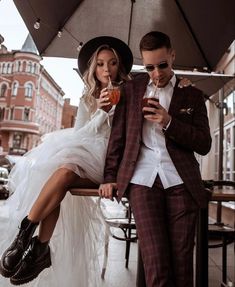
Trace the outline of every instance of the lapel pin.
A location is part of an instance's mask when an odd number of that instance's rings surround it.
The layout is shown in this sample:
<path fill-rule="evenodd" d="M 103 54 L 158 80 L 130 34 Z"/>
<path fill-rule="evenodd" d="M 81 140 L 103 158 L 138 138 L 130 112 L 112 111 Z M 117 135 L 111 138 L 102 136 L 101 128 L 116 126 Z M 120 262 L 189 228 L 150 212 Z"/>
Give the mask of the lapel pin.
<path fill-rule="evenodd" d="M 193 108 L 182 108 L 181 110 L 180 108 L 180 113 L 183 114 L 192 114 L 193 110 Z"/>

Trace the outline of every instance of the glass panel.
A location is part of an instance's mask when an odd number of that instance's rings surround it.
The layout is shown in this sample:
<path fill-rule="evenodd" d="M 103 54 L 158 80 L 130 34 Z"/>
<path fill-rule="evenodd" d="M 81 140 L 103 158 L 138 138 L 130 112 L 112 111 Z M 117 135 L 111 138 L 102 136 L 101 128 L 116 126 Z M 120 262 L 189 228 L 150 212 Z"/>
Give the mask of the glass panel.
<path fill-rule="evenodd" d="M 218 135 L 215 135 L 215 153 L 218 153 Z"/>
<path fill-rule="evenodd" d="M 226 131 L 226 139 L 225 137 L 226 141 L 226 150 L 230 148 L 231 146 L 231 136 L 230 129 L 229 127 Z"/>
<path fill-rule="evenodd" d="M 215 158 L 215 173 L 218 173 L 218 156 L 216 153 Z"/>
<path fill-rule="evenodd" d="M 226 172 L 229 172 L 230 170 L 230 156 L 229 158 L 230 153 L 228 150 L 226 153 Z"/>

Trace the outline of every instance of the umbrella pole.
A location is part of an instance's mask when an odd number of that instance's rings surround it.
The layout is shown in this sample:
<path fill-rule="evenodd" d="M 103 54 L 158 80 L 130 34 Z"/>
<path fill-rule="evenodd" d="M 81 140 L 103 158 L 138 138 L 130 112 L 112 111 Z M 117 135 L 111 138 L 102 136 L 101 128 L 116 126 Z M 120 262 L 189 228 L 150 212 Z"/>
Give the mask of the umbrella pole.
<path fill-rule="evenodd" d="M 218 176 L 218 180 L 223 180 L 223 155 L 224 147 L 223 149 L 224 131 L 224 91 L 222 87 L 219 91 L 219 159 Z M 217 223 L 221 224 L 221 216 L 222 206 L 221 202 L 218 202 L 217 205 Z"/>

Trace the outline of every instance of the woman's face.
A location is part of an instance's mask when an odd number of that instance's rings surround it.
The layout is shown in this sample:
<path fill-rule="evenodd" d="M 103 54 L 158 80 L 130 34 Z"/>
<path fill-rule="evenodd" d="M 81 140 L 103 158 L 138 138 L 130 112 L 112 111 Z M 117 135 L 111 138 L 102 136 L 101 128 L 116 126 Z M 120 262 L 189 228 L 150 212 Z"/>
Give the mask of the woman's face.
<path fill-rule="evenodd" d="M 98 53 L 97 59 L 97 63 L 95 71 L 96 78 L 100 81 L 101 84 L 101 88 L 107 87 L 109 80 L 110 77 L 111 81 L 115 81 L 117 77 L 118 73 L 118 62 L 116 58 L 116 57 L 112 51 L 104 49 Z"/>

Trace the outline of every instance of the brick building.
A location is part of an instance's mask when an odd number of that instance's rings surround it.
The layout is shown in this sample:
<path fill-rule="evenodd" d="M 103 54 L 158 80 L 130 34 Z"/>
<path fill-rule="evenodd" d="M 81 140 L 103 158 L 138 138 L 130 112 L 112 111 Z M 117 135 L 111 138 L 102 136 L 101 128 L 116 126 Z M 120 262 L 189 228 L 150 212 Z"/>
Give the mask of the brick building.
<path fill-rule="evenodd" d="M 74 126 L 77 112 L 78 107 L 70 104 L 70 100 L 71 99 L 68 98 L 64 99 L 64 104 L 62 118 L 62 128 L 69 128 Z"/>
<path fill-rule="evenodd" d="M 63 99 L 64 93 L 59 86 L 40 63 L 42 59 L 38 54 L 36 47 L 30 35 L 29 34 L 21 50 L 8 51 L 3 44 L 0 48 L 0 146 L 4 153 L 15 154 L 22 154 L 29 150 L 38 144 L 40 138 L 43 134 L 57 130 L 61 128 L 62 114 L 64 101 Z"/>

